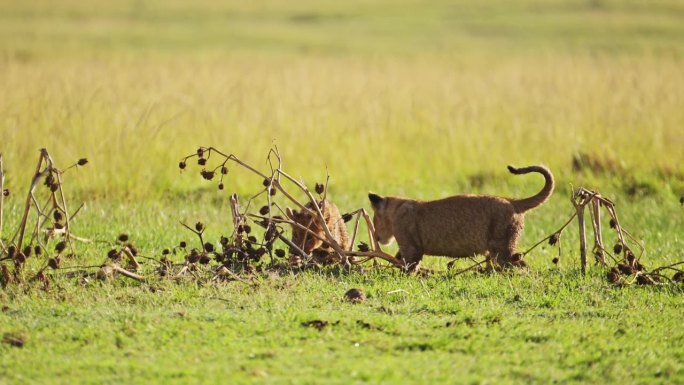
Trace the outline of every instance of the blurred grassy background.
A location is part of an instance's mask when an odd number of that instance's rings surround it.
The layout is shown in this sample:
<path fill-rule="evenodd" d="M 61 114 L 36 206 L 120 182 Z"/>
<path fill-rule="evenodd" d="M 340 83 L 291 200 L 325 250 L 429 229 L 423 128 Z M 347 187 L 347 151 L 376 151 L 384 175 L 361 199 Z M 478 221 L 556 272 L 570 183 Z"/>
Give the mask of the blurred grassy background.
<path fill-rule="evenodd" d="M 346 1 L 257 1 L 249 2 L 177 1 L 0 1 L 0 150 L 5 156 L 9 187 L 24 189 L 32 173 L 38 148 L 47 146 L 61 166 L 86 156 L 92 162 L 68 183 L 85 197 L 157 197 L 202 188 L 198 176 L 178 176 L 177 160 L 200 145 L 213 145 L 263 166 L 265 153 L 273 142 L 282 150 L 289 171 L 311 182 L 324 179 L 326 164 L 333 178 L 333 188 L 357 195 L 369 190 L 417 196 L 443 195 L 462 189 L 506 192 L 531 183 L 528 178 L 502 178 L 505 186 L 491 185 L 505 173 L 505 164 L 547 163 L 562 180 L 583 181 L 571 171 L 571 157 L 579 151 L 610 166 L 613 175 L 678 193 L 684 171 L 684 3 L 677 1 Z M 254 181 L 239 176 L 231 179 L 226 189 L 242 191 Z"/>

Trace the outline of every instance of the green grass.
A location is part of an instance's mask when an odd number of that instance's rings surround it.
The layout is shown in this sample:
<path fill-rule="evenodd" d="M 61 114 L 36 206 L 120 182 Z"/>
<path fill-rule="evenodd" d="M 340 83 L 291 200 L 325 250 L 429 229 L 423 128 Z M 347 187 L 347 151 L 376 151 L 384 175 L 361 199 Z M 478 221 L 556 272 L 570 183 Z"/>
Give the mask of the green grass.
<path fill-rule="evenodd" d="M 16 226 L 40 147 L 47 147 L 61 168 L 85 156 L 90 164 L 66 174 L 66 187 L 76 203 L 87 202 L 74 224 L 77 235 L 108 242 L 128 232 L 144 257 L 159 257 L 162 249 L 193 238 L 177 222 L 205 221 L 211 241 L 230 230 L 228 194 L 254 192 L 262 181 L 232 167 L 223 193 L 201 180 L 194 165 L 180 174 L 176 162 L 200 145 L 214 145 L 266 169 L 265 152 L 274 142 L 280 148 L 288 171 L 312 184 L 331 174 L 331 196 L 344 212 L 366 206 L 367 191 L 428 199 L 463 192 L 527 197 L 541 188 L 538 176 L 513 177 L 504 166 L 546 163 L 558 178 L 557 192 L 548 203 L 528 215 L 521 250 L 554 231 L 570 216 L 569 185 L 593 187 L 616 201 L 622 224 L 647 246 L 643 259 L 648 268 L 684 260 L 684 211 L 678 201 L 684 193 L 684 71 L 684 6 L 678 1 L 412 1 L 280 2 L 140 1 L 0 1 L 0 146 L 11 194 L 6 203 L 4 240 Z M 579 274 L 577 230 L 573 225 L 563 235 L 563 255 L 558 267 L 550 262 L 558 251 L 545 245 L 529 255 L 530 273 L 488 275 L 447 273 L 444 258 L 427 258 L 424 264 L 438 271 L 429 277 L 406 276 L 384 269 L 350 273 L 330 270 L 255 276 L 256 285 L 175 283 L 159 280 L 140 285 L 123 279 L 83 284 L 58 272 L 48 292 L 31 283 L 0 290 L 0 331 L 25 338 L 23 349 L 0 343 L 0 384 L 53 383 L 526 383 L 684 383 L 681 287 L 616 287 L 606 284 L 602 268 L 592 267 L 587 278 Z M 100 264 L 109 244 L 78 245 L 79 256 L 63 261 L 68 266 Z M 369 299 L 359 305 L 341 302 L 345 290 L 362 287 Z M 595 161 L 594 170 L 574 171 L 570 160 L 580 152 Z M 330 323 L 320 331 L 300 325 L 316 318 Z M 605 232 L 608 246 L 616 240 L 612 231 Z M 154 264 L 144 258 L 146 275 Z"/>

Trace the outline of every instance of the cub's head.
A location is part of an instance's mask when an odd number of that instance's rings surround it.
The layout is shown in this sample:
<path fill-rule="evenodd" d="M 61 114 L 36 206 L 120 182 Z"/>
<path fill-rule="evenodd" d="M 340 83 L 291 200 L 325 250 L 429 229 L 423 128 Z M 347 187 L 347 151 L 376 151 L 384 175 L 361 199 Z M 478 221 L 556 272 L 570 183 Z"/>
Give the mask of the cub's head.
<path fill-rule="evenodd" d="M 319 248 L 323 245 L 323 241 L 309 233 L 305 230 L 296 226 L 292 226 L 292 237 L 291 241 L 305 253 L 310 254 L 315 249 Z M 321 236 L 325 235 L 323 228 L 314 221 L 312 216 L 306 212 L 300 212 L 292 211 L 289 207 L 285 210 L 288 218 L 304 227 Z"/>
<path fill-rule="evenodd" d="M 394 238 L 393 228 L 388 210 L 388 199 L 373 193 L 369 193 L 368 196 L 374 211 L 373 223 L 375 228 L 375 235 L 379 243 L 386 245 L 391 243 Z"/>

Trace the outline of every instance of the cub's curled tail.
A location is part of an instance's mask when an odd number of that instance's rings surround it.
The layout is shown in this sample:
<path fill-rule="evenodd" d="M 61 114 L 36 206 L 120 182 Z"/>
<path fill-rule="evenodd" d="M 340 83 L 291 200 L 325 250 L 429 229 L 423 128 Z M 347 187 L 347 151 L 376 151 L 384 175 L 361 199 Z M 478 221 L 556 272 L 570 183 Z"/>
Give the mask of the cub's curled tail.
<path fill-rule="evenodd" d="M 532 209 L 544 203 L 550 196 L 553 192 L 555 184 L 553 176 L 547 168 L 542 166 L 532 166 L 521 168 L 516 168 L 509 165 L 508 170 L 513 174 L 517 175 L 535 172 L 541 173 L 545 179 L 545 184 L 541 191 L 532 197 L 521 199 L 511 199 L 510 201 L 513 205 L 517 213 L 523 213 Z"/>

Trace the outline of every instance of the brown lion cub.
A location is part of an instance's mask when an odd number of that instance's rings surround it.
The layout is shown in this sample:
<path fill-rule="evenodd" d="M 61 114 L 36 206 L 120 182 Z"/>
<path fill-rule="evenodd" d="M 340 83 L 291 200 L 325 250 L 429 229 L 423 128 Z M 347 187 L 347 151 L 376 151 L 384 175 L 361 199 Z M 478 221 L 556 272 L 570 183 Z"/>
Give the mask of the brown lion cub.
<path fill-rule="evenodd" d="M 345 250 L 350 250 L 350 242 L 345 224 L 337 206 L 333 203 L 324 199 L 318 203 L 327 225 L 336 242 Z M 329 244 L 316 237 L 313 236 L 303 229 L 292 225 L 292 242 L 306 253 L 310 254 L 315 250 L 330 250 L 333 248 Z M 324 238 L 326 237 L 325 232 L 322 226 L 314 221 L 312 216 L 303 210 L 300 212 L 293 212 L 290 208 L 286 208 L 286 215 L 293 221 L 305 227 Z M 305 207 L 314 210 L 313 202 L 309 202 Z"/>
<path fill-rule="evenodd" d="M 382 197 L 373 193 L 368 195 L 374 211 L 375 235 L 380 243 L 389 244 L 395 237 L 399 247 L 397 258 L 403 260 L 408 270 L 416 269 L 424 254 L 460 258 L 473 256 L 478 254 L 490 256 L 501 266 L 525 265 L 515 254 L 517 242 L 524 225 L 524 213 L 544 203 L 554 191 L 554 178 L 548 169 L 542 166 L 532 166 L 523 168 L 507 167 L 510 172 L 517 175 L 538 172 L 545 177 L 545 185 L 539 193 L 531 197 L 523 199 L 516 199 L 482 195 L 457 195 L 438 200 L 426 201 L 395 197 Z"/>

